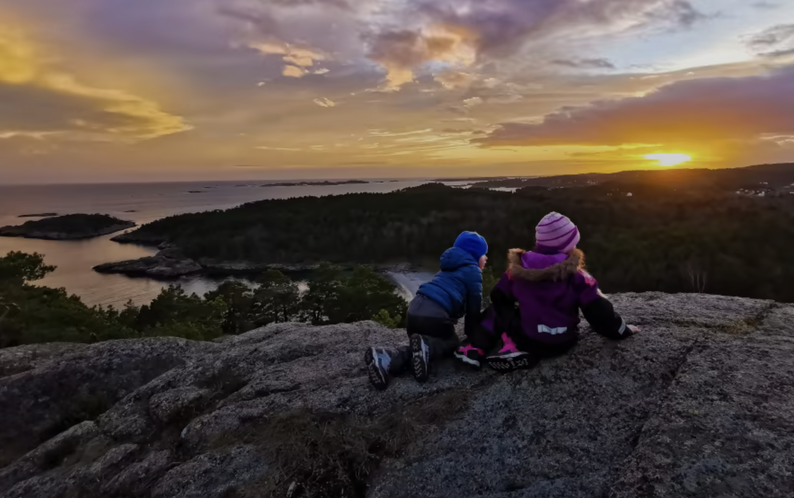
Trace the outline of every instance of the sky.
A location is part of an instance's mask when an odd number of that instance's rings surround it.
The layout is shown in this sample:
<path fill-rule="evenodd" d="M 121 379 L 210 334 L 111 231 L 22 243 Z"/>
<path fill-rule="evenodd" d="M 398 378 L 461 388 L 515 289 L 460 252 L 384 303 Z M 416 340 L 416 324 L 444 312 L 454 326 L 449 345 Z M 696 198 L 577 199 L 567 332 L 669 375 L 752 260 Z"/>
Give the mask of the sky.
<path fill-rule="evenodd" d="M 527 176 L 660 168 L 661 158 L 692 158 L 679 167 L 732 167 L 794 160 L 794 2 L 787 0 L 0 0 L 0 184 L 32 183 L 266 179 Z"/>

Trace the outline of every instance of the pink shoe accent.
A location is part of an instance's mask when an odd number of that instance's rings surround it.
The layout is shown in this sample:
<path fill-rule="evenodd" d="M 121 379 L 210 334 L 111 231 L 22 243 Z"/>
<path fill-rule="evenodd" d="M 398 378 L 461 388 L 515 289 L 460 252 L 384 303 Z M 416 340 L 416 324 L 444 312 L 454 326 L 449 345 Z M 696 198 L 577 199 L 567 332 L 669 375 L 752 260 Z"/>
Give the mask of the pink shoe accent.
<path fill-rule="evenodd" d="M 513 340 L 504 332 L 501 337 L 503 344 L 503 348 L 499 352 L 499 354 L 512 353 L 518 353 L 519 349 Z"/>
<path fill-rule="evenodd" d="M 475 347 L 471 345 L 467 345 L 467 346 L 460 347 L 458 351 L 460 354 L 465 355 L 469 353 L 470 352 L 475 351 L 481 355 L 485 356 L 485 352 L 481 349 Z"/>

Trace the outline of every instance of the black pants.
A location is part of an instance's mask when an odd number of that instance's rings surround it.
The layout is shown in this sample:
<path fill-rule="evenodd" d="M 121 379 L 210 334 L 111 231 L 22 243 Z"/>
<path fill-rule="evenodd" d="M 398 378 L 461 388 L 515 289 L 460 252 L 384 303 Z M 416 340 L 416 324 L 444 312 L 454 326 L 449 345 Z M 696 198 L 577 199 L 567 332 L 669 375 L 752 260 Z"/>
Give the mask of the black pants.
<path fill-rule="evenodd" d="M 502 333 L 506 333 L 516 344 L 519 350 L 532 354 L 539 359 L 559 356 L 566 353 L 576 344 L 576 340 L 562 344 L 550 344 L 530 339 L 523 331 L 519 309 L 512 306 L 506 310 L 499 310 L 498 313 L 490 307 L 481 314 L 483 320 L 489 319 L 489 322 L 493 324 L 493 331 L 481 325 L 472 328 L 472 332 L 466 335 L 473 346 L 482 350 L 488 354 L 495 353 L 495 349 L 500 346 Z"/>
<path fill-rule="evenodd" d="M 431 360 L 451 356 L 459 346 L 460 342 L 455 330 L 454 323 L 447 319 L 421 317 L 408 314 L 407 319 L 407 333 L 409 337 L 417 334 L 422 336 L 429 349 Z M 392 359 L 389 369 L 389 373 L 395 375 L 403 372 L 411 365 L 412 357 L 412 351 L 410 345 L 400 347 L 394 351 L 389 351 Z"/>

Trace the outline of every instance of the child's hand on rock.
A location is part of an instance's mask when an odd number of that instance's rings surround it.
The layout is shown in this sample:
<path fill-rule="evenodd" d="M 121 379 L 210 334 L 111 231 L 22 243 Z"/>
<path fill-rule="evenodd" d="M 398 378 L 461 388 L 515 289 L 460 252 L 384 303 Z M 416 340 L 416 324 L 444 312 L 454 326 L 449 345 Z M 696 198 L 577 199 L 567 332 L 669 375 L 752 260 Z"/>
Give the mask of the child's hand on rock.
<path fill-rule="evenodd" d="M 627 328 L 634 334 L 638 333 L 642 330 L 638 327 L 633 325 L 627 325 Z"/>

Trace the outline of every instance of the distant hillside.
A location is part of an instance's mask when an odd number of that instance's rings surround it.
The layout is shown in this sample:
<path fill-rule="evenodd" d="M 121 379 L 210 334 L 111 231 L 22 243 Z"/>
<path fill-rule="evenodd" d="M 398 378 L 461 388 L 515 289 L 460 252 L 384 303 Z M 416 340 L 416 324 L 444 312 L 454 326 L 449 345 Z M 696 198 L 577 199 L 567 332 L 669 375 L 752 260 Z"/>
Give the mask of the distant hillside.
<path fill-rule="evenodd" d="M 741 189 L 764 187 L 771 189 L 780 189 L 794 185 L 794 163 L 772 164 L 730 169 L 668 169 L 633 171 L 627 171 L 609 174 L 589 173 L 585 174 L 542 177 L 527 179 L 506 179 L 477 182 L 472 186 L 482 188 L 507 188 L 542 187 L 552 188 L 567 187 L 580 187 L 606 183 L 621 184 L 646 184 L 653 187 L 668 187 L 698 189 L 705 188 L 717 190 L 735 191 Z"/>
<path fill-rule="evenodd" d="M 498 273 L 503 272 L 508 248 L 534 246 L 534 226 L 548 211 L 559 211 L 573 218 L 582 232 L 581 248 L 587 253 L 589 266 L 607 292 L 661 290 L 671 292 L 690 291 L 794 301 L 794 195 L 775 197 L 746 196 L 710 188 L 682 189 L 648 183 L 631 186 L 632 198 L 607 183 L 584 188 L 524 189 L 515 194 L 481 189 L 464 190 L 432 184 L 387 194 L 354 194 L 328 197 L 257 201 L 231 210 L 174 216 L 153 222 L 113 240 L 154 245 L 166 242 L 177 246 L 185 255 L 205 266 L 217 266 L 216 262 L 247 262 L 257 264 L 305 264 L 321 262 L 374 264 L 409 263 L 422 268 L 437 269 L 439 256 L 463 230 L 476 230 L 488 238 L 490 265 Z"/>

